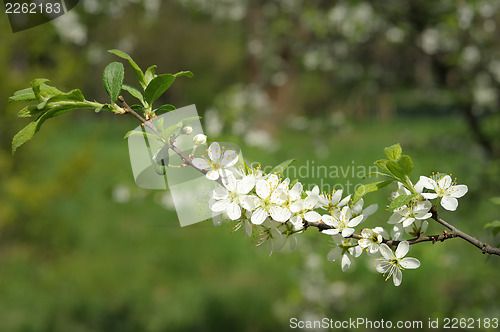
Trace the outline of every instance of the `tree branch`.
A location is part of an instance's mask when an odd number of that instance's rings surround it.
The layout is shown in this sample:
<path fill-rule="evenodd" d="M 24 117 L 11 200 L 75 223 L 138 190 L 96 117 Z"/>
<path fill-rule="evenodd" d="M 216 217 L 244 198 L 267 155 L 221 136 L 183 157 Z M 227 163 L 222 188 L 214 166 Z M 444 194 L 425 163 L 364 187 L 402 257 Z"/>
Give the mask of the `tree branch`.
<path fill-rule="evenodd" d="M 124 110 L 135 117 L 141 122 L 148 127 L 159 137 L 165 142 L 164 138 L 161 135 L 156 128 L 151 122 L 146 120 L 136 112 L 132 110 L 121 95 L 118 97 L 118 101 L 121 103 Z M 187 156 L 174 145 L 175 140 L 169 140 L 168 144 L 168 148 L 175 152 L 186 164 L 192 167 L 204 175 L 205 175 L 209 172 L 205 170 L 197 168 L 192 161 L 193 159 Z M 215 181 L 223 186 L 223 183 L 220 177 Z"/>
<path fill-rule="evenodd" d="M 491 247 L 491 246 L 485 243 L 481 242 L 475 238 L 461 231 L 445 221 L 438 216 L 436 207 L 434 205 L 431 210 L 432 218 L 433 219 L 450 230 L 451 232 L 444 230 L 443 234 L 426 236 L 422 235 L 406 241 L 411 245 L 424 242 L 432 242 L 433 244 L 437 242 L 442 242 L 449 239 L 456 238 L 461 238 L 482 250 L 483 254 L 500 255 L 500 248 Z M 304 228 L 313 227 L 318 228 L 319 232 L 329 229 L 333 229 L 334 227 L 321 222 L 309 222 L 305 221 Z M 396 246 L 402 241 L 383 239 L 382 242 L 390 246 Z M 348 238 L 360 239 L 362 238 L 359 234 L 353 234 Z"/>
<path fill-rule="evenodd" d="M 482 242 L 458 229 L 440 218 L 437 212 L 436 205 L 431 208 L 432 217 L 435 221 L 448 228 L 455 237 L 459 237 L 465 240 L 478 248 L 482 250 L 483 254 L 487 253 L 500 256 L 500 248 L 496 248 Z"/>

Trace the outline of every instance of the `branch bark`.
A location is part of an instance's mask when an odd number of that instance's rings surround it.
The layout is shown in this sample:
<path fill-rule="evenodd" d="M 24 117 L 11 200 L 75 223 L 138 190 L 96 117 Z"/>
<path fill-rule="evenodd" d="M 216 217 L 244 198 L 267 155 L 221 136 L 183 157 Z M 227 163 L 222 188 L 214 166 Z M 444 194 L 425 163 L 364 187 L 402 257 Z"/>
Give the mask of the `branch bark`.
<path fill-rule="evenodd" d="M 132 110 L 121 95 L 118 98 L 118 100 L 121 104 L 124 110 L 135 117 L 146 126 L 151 129 L 154 133 L 164 141 L 165 141 L 161 135 L 151 121 L 146 120 L 136 112 Z M 200 172 L 205 175 L 209 172 L 205 170 L 197 168 L 192 161 L 193 159 L 187 156 L 174 145 L 175 141 L 170 139 L 168 143 L 168 148 L 175 152 L 187 165 L 192 167 L 196 170 Z M 220 177 L 215 181 L 223 186 L 223 183 Z"/>
<path fill-rule="evenodd" d="M 411 245 L 424 242 L 432 242 L 433 244 L 437 242 L 442 242 L 449 239 L 456 238 L 461 238 L 465 240 L 480 249 L 481 249 L 483 254 L 497 255 L 500 256 L 500 248 L 493 247 L 476 239 L 476 238 L 456 228 L 438 216 L 436 207 L 434 205 L 431 210 L 432 218 L 440 224 L 448 228 L 451 232 L 444 230 L 442 234 L 433 235 L 427 236 L 421 235 L 415 238 L 406 241 Z M 317 228 L 319 232 L 329 229 L 335 228 L 321 222 L 309 222 L 305 221 L 304 228 L 313 227 Z M 383 239 L 383 242 L 390 246 L 396 246 L 402 241 Z M 349 238 L 361 239 L 361 235 L 353 234 Z"/>

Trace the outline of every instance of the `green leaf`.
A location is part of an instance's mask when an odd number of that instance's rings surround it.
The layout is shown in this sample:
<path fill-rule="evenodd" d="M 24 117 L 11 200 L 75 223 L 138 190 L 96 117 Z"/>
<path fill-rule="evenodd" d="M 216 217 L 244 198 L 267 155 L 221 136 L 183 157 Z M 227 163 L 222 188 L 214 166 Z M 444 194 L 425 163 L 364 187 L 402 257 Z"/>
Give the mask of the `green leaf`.
<path fill-rule="evenodd" d="M 161 132 L 164 130 L 164 119 L 163 117 L 161 118 L 156 122 L 156 126 L 158 131 Z"/>
<path fill-rule="evenodd" d="M 154 77 L 156 77 L 155 71 L 157 67 L 156 65 L 155 65 L 148 67 L 145 73 L 145 79 L 146 87 Z"/>
<path fill-rule="evenodd" d="M 36 97 L 34 93 L 32 87 L 16 91 L 11 97 L 8 98 L 9 102 L 17 101 L 22 102 L 28 102 L 36 100 Z"/>
<path fill-rule="evenodd" d="M 169 112 L 174 110 L 177 108 L 174 106 L 169 104 L 165 104 L 154 110 L 155 113 L 158 114 L 158 112 Z"/>
<path fill-rule="evenodd" d="M 157 76 L 150 82 L 145 90 L 144 97 L 146 102 L 150 105 L 162 95 L 171 85 L 175 81 L 175 76 L 170 74 L 163 74 Z"/>
<path fill-rule="evenodd" d="M 494 197 L 490 198 L 490 200 L 493 204 L 500 205 L 500 197 Z"/>
<path fill-rule="evenodd" d="M 23 144 L 30 140 L 33 136 L 40 128 L 43 123 L 48 119 L 76 109 L 84 109 L 91 108 L 87 103 L 83 102 L 66 102 L 62 104 L 53 103 L 56 104 L 47 110 L 42 110 L 43 114 L 40 115 L 37 120 L 34 121 L 29 124 L 14 136 L 12 143 L 12 153 L 14 154 L 17 149 Z"/>
<path fill-rule="evenodd" d="M 20 131 L 13 137 L 12 144 L 12 154 L 14 154 L 18 148 L 19 147 L 31 139 L 35 133 L 37 129 L 37 121 L 35 121 L 30 123 Z"/>
<path fill-rule="evenodd" d="M 353 197 L 353 203 L 355 203 L 364 196 L 368 193 L 377 191 L 378 190 L 390 184 L 395 181 L 392 179 L 389 180 L 381 181 L 368 184 L 359 186 L 355 193 Z"/>
<path fill-rule="evenodd" d="M 123 84 L 122 87 L 122 89 L 128 92 L 133 96 L 141 101 L 142 104 L 144 104 L 144 99 L 142 93 L 137 89 L 129 85 Z"/>
<path fill-rule="evenodd" d="M 108 64 L 105 69 L 103 75 L 103 81 L 104 87 L 110 98 L 112 103 L 116 102 L 121 91 L 124 77 L 124 69 L 123 65 L 119 62 L 113 62 Z"/>
<path fill-rule="evenodd" d="M 173 75 L 177 78 L 177 77 L 186 76 L 193 79 L 194 75 L 191 71 L 182 71 L 180 72 L 179 72 Z"/>
<path fill-rule="evenodd" d="M 398 164 L 401 168 L 404 173 L 408 176 L 410 176 L 412 172 L 413 168 L 413 163 L 411 157 L 410 157 L 407 155 L 401 155 L 401 156 L 398 161 Z"/>
<path fill-rule="evenodd" d="M 409 195 L 402 195 L 398 196 L 389 204 L 388 208 L 391 212 L 398 208 L 403 206 L 409 203 L 416 195 L 417 194 L 411 194 Z"/>
<path fill-rule="evenodd" d="M 401 168 L 397 162 L 390 160 L 388 162 L 387 160 L 386 166 L 388 170 L 391 174 L 397 178 L 402 180 L 404 183 L 405 173 L 402 168 Z"/>
<path fill-rule="evenodd" d="M 386 165 L 388 161 L 389 160 L 383 159 L 382 159 L 374 162 L 374 164 L 380 168 L 384 171 L 388 173 L 390 173 L 390 172 Z"/>
<path fill-rule="evenodd" d="M 129 55 L 121 51 L 116 49 L 112 49 L 112 50 L 107 51 L 118 56 L 128 61 L 134 72 L 136 77 L 143 88 L 144 89 L 146 88 L 147 84 L 146 84 L 144 75 L 141 69 Z"/>
<path fill-rule="evenodd" d="M 44 112 L 43 111 L 43 110 L 38 109 L 37 105 L 31 105 L 27 106 L 18 112 L 18 117 L 29 117 L 37 115 L 39 115 Z"/>
<path fill-rule="evenodd" d="M 495 221 L 489 223 L 484 226 L 485 229 L 491 228 L 492 233 L 496 236 L 500 231 L 500 222 L 499 220 L 495 220 Z"/>
<path fill-rule="evenodd" d="M 153 134 L 152 134 L 145 132 L 136 130 L 132 130 L 128 132 L 125 134 L 124 139 L 126 139 L 132 136 L 141 136 L 145 138 L 150 139 L 159 140 L 159 137 Z"/>
<path fill-rule="evenodd" d="M 397 161 L 401 156 L 402 152 L 402 149 L 399 143 L 388 147 L 384 148 L 384 152 L 389 160 Z"/>
<path fill-rule="evenodd" d="M 40 103 L 42 103 L 54 96 L 61 94 L 63 94 L 63 92 L 52 86 L 46 84 L 44 83 L 49 81 L 50 80 L 43 78 L 38 78 L 40 79 L 35 79 L 30 82 L 32 89 L 37 101 Z"/>
<path fill-rule="evenodd" d="M 115 109 L 111 106 L 113 105 L 107 104 L 102 104 L 104 105 L 99 106 L 101 107 L 95 108 L 95 112 L 98 113 L 103 110 L 106 111 L 112 111 Z"/>
<path fill-rule="evenodd" d="M 293 162 L 297 160 L 295 159 L 290 159 L 281 163 L 272 169 L 270 174 L 283 174 L 284 170 Z"/>

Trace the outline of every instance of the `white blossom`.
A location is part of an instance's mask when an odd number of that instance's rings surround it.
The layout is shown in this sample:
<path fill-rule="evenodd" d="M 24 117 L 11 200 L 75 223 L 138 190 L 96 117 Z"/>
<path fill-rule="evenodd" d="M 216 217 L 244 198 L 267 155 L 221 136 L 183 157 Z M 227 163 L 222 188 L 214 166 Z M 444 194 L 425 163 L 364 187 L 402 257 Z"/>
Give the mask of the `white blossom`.
<path fill-rule="evenodd" d="M 222 153 L 219 143 L 213 142 L 209 147 L 207 151 L 209 158 L 201 157 L 203 158 L 194 158 L 192 162 L 196 168 L 204 170 L 208 170 L 206 177 L 211 180 L 216 180 L 220 177 L 224 177 L 231 172 L 226 169 L 233 166 L 238 162 L 238 156 L 235 150 L 228 150 Z"/>
<path fill-rule="evenodd" d="M 417 269 L 420 265 L 420 261 L 415 258 L 403 258 L 408 252 L 410 247 L 408 241 L 403 241 L 399 243 L 395 253 L 384 243 L 380 244 L 380 248 L 379 250 L 382 256 L 382 257 L 378 259 L 380 262 L 376 267 L 377 271 L 383 274 L 387 278 L 384 280 L 388 280 L 392 275 L 393 281 L 395 286 L 399 286 L 402 281 L 402 270 L 407 269 Z"/>
<path fill-rule="evenodd" d="M 423 184 L 424 188 L 429 189 L 434 191 L 434 193 L 422 193 L 422 196 L 427 199 L 441 198 L 441 204 L 444 209 L 451 211 L 455 211 L 458 206 L 458 202 L 457 198 L 464 196 L 468 191 L 468 187 L 465 185 L 456 185 L 456 182 L 452 180 L 451 175 L 446 175 L 441 177 L 439 173 L 431 178 L 421 176 L 420 179 Z"/>
<path fill-rule="evenodd" d="M 343 273 L 348 270 L 352 263 L 353 259 L 359 257 L 362 253 L 362 248 L 353 241 L 353 239 L 346 239 L 338 234 L 332 236 L 334 242 L 336 246 L 332 249 L 331 249 L 327 255 L 327 259 L 330 261 L 336 261 L 341 260 L 341 265 Z"/>
<path fill-rule="evenodd" d="M 221 179 L 225 187 L 217 187 L 213 192 L 212 198 L 217 201 L 210 207 L 213 212 L 226 212 L 228 216 L 231 220 L 238 220 L 241 216 L 241 206 L 247 210 L 251 210 L 254 208 L 252 200 L 248 198 L 247 194 L 255 187 L 255 180 L 253 176 L 249 175 L 240 180 L 236 180 L 233 174 L 230 173 L 225 177 Z"/>
<path fill-rule="evenodd" d="M 341 211 L 337 211 L 332 215 L 326 215 L 326 214 L 322 216 L 322 221 L 326 224 L 335 228 L 325 230 L 321 231 L 326 234 L 333 235 L 341 233 L 344 238 L 350 237 L 355 231 L 354 227 L 361 223 L 364 217 L 363 215 L 359 215 L 353 218 L 353 214 L 349 206 L 344 206 Z"/>

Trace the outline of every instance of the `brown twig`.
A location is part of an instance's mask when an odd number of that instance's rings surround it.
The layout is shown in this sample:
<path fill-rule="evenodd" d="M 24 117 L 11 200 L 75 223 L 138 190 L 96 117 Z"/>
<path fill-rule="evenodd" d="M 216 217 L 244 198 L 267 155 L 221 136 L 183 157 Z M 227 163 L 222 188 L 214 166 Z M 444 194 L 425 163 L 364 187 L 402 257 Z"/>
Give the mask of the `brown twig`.
<path fill-rule="evenodd" d="M 149 121 L 146 120 L 136 112 L 132 110 L 121 95 L 118 97 L 118 101 L 121 103 L 124 110 L 135 117 L 141 122 L 148 127 L 159 137 L 164 141 L 165 141 L 154 125 Z M 175 152 L 187 165 L 192 167 L 203 174 L 205 175 L 209 172 L 205 169 L 201 169 L 195 166 L 192 161 L 194 159 L 187 156 L 174 145 L 175 140 L 170 139 L 168 143 L 168 148 Z M 224 186 L 222 181 L 220 177 L 215 181 L 223 186 Z"/>
<path fill-rule="evenodd" d="M 489 245 L 478 240 L 474 237 L 467 234 L 448 223 L 439 217 L 437 211 L 436 206 L 431 207 L 432 219 L 444 226 L 450 230 L 453 237 L 458 237 L 463 239 L 482 250 L 483 254 L 487 254 L 486 253 L 500 256 L 500 248 L 496 248 Z"/>
<path fill-rule="evenodd" d="M 500 248 L 491 247 L 491 246 L 485 243 L 481 242 L 475 238 L 461 231 L 448 223 L 439 217 L 435 206 L 431 208 L 432 218 L 433 219 L 450 230 L 451 232 L 444 230 L 443 234 L 426 236 L 422 235 L 406 241 L 411 245 L 424 242 L 432 242 L 433 244 L 437 242 L 442 242 L 449 239 L 456 238 L 461 238 L 472 244 L 482 250 L 483 254 L 500 255 Z M 321 222 L 309 222 L 305 221 L 304 228 L 313 227 L 318 228 L 318 231 L 321 231 L 335 228 L 333 227 Z M 396 246 L 402 241 L 383 239 L 383 242 L 390 246 Z M 363 237 L 356 234 L 352 234 L 349 238 L 360 239 Z"/>

